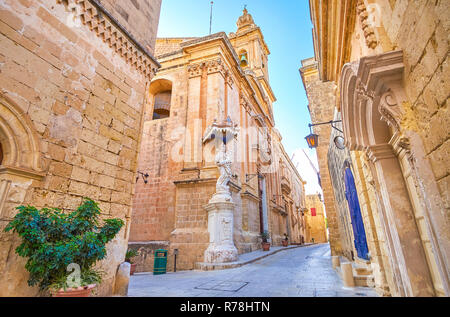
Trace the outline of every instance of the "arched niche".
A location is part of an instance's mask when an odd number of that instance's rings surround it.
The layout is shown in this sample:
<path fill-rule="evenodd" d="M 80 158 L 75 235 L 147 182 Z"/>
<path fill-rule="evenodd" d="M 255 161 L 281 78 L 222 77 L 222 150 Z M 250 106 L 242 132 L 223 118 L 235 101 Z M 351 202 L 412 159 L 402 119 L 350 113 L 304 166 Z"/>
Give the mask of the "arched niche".
<path fill-rule="evenodd" d="M 42 179 L 44 175 L 41 165 L 41 155 L 39 142 L 39 138 L 28 115 L 8 97 L 0 93 L 0 141 L 2 149 L 2 161 L 0 167 L 0 176 L 7 174 L 13 174 L 35 179 Z"/>
<path fill-rule="evenodd" d="M 243 69 L 244 68 L 248 66 L 249 66 L 249 60 L 248 53 L 245 49 L 241 49 L 239 52 L 238 56 L 239 56 L 240 65 Z"/>
<path fill-rule="evenodd" d="M 165 79 L 157 79 L 151 82 L 150 89 L 150 94 L 152 95 L 153 103 L 153 107 L 152 120 L 164 119 L 170 117 L 171 106 L 172 92 L 172 81 Z"/>

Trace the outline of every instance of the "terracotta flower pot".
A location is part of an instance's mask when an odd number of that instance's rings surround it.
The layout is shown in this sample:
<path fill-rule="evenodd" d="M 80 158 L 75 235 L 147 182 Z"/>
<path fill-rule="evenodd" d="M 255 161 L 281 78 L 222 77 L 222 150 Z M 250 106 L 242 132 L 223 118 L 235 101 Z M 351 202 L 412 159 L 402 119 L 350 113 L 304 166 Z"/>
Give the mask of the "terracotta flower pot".
<path fill-rule="evenodd" d="M 138 264 L 135 263 L 131 264 L 130 271 L 130 275 L 133 275 L 135 273 L 137 265 Z"/>
<path fill-rule="evenodd" d="M 270 247 L 270 243 L 268 242 L 262 242 L 262 245 L 263 251 L 269 251 Z"/>
<path fill-rule="evenodd" d="M 65 291 L 62 287 L 60 290 L 53 290 L 51 291 L 52 297 L 89 297 L 91 293 L 92 289 L 96 287 L 96 284 L 92 284 L 87 286 L 75 288 L 67 288 Z"/>
<path fill-rule="evenodd" d="M 282 245 L 283 247 L 287 247 L 288 245 L 288 240 L 282 240 Z"/>

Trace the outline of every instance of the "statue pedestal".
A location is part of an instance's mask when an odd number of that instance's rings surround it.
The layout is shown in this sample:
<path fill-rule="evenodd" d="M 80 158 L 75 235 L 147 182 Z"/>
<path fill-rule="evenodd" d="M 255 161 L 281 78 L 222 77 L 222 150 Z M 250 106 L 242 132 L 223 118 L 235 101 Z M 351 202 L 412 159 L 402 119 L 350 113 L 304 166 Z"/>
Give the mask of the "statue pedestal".
<path fill-rule="evenodd" d="M 205 207 L 208 213 L 208 230 L 210 234 L 210 243 L 204 254 L 204 261 L 208 263 L 217 263 L 232 262 L 238 260 L 238 252 L 233 241 L 234 213 L 234 204 L 231 200 L 231 196 L 223 193 L 216 193 L 211 199 L 209 203 Z"/>

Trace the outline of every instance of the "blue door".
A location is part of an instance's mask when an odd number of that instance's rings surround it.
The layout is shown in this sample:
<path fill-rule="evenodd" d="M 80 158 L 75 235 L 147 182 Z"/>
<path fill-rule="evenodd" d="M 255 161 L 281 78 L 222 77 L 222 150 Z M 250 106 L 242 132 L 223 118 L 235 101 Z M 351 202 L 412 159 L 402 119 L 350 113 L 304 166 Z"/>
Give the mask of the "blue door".
<path fill-rule="evenodd" d="M 346 198 L 348 202 L 352 224 L 354 235 L 355 240 L 354 241 L 358 257 L 362 259 L 369 260 L 368 255 L 368 250 L 365 231 L 361 214 L 360 206 L 353 175 L 350 168 L 346 168 L 345 172 L 345 176 Z"/>

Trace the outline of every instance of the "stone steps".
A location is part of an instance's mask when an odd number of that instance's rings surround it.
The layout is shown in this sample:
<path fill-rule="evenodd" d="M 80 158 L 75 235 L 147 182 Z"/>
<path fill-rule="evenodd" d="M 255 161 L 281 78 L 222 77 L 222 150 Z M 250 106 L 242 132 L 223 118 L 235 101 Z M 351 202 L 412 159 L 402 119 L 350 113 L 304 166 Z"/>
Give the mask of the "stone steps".
<path fill-rule="evenodd" d="M 357 275 L 370 275 L 372 274 L 372 270 L 366 268 L 360 267 L 354 267 L 354 274 Z"/>
<path fill-rule="evenodd" d="M 354 275 L 354 278 L 355 286 L 368 287 L 373 287 L 375 283 L 374 276 L 372 275 Z"/>
<path fill-rule="evenodd" d="M 373 287 L 375 284 L 375 282 L 372 269 L 370 267 L 370 261 L 365 261 L 358 258 L 357 258 L 353 264 L 353 274 L 356 287 L 357 286 L 369 287 Z"/>
<path fill-rule="evenodd" d="M 354 283 L 356 287 L 375 287 L 375 281 L 372 270 L 370 267 L 370 261 L 365 261 L 357 258 L 352 264 L 352 268 Z M 343 279 L 343 275 L 341 267 L 337 265 L 336 270 L 339 276 Z M 344 257 L 340 257 L 340 261 L 341 265 L 344 263 L 349 263 L 350 261 Z"/>

